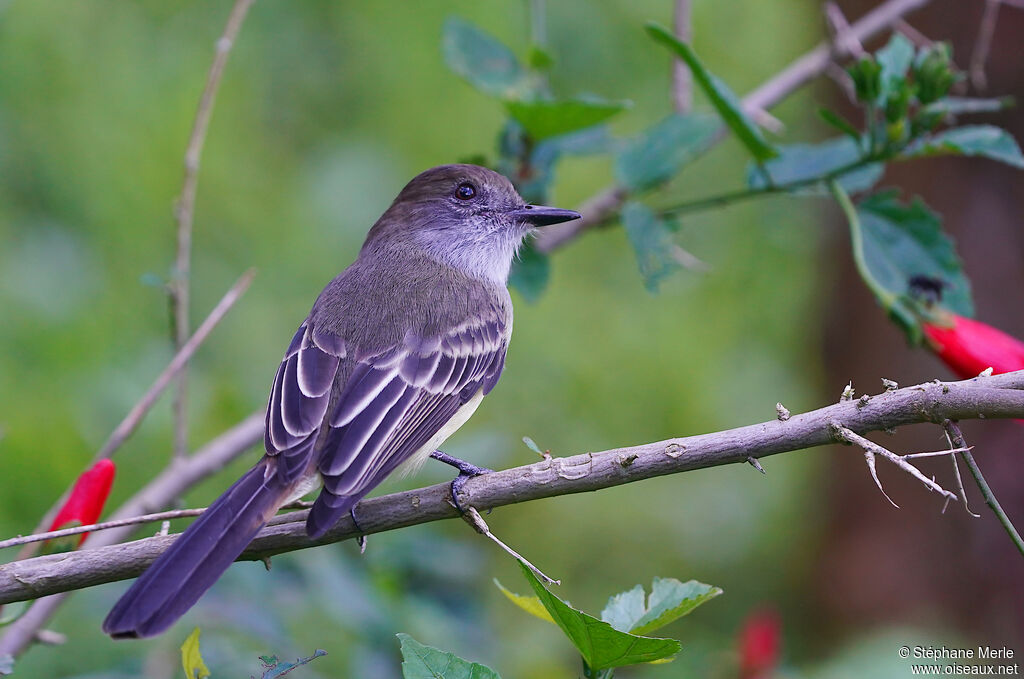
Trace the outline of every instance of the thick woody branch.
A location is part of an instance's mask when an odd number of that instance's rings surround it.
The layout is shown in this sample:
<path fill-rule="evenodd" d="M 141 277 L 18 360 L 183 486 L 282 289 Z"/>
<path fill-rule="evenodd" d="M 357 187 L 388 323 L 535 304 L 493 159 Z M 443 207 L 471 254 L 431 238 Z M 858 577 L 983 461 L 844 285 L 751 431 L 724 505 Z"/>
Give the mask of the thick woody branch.
<path fill-rule="evenodd" d="M 889 0 L 850 25 L 840 40 L 824 42 L 802 56 L 743 98 L 742 105 L 746 113 L 756 115 L 775 105 L 819 75 L 823 74 L 834 61 L 850 56 L 848 45 L 858 44 L 891 27 L 905 15 L 927 4 L 931 0 Z M 617 186 L 612 186 L 596 194 L 577 208 L 582 215 L 581 219 L 547 227 L 538 234 L 534 245 L 540 252 L 549 253 L 565 245 L 589 229 L 606 224 L 615 217 L 629 196 L 626 190 Z"/>
<path fill-rule="evenodd" d="M 721 465 L 837 442 L 836 423 L 859 435 L 911 424 L 982 418 L 1024 418 L 1024 371 L 951 383 L 929 383 L 886 392 L 867 400 L 845 401 L 818 410 L 730 430 L 569 457 L 546 459 L 537 463 L 469 479 L 459 499 L 464 506 L 491 508 L 549 497 L 592 491 L 661 476 Z M 0 603 L 25 600 L 134 577 L 162 553 L 177 536 L 159 536 L 119 545 L 42 557 L 0 565 Z M 239 559 L 260 560 L 278 554 L 350 538 L 458 516 L 448 497 L 448 483 L 361 501 L 358 507 L 360 530 L 347 517 L 318 541 L 305 536 L 305 510 L 278 516 L 257 537 Z"/>

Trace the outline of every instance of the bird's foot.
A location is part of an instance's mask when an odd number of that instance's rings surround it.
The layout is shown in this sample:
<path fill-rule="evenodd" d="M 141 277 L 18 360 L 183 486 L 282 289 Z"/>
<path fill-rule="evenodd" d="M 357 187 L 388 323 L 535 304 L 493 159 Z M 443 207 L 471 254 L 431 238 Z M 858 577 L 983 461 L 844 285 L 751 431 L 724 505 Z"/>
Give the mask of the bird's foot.
<path fill-rule="evenodd" d="M 459 471 L 458 476 L 450 483 L 450 490 L 453 504 L 459 512 L 464 514 L 466 510 L 461 504 L 458 498 L 463 487 L 468 480 L 474 477 L 494 472 L 491 469 L 480 467 L 466 461 L 450 456 L 439 450 L 432 452 L 430 457 L 455 468 Z"/>

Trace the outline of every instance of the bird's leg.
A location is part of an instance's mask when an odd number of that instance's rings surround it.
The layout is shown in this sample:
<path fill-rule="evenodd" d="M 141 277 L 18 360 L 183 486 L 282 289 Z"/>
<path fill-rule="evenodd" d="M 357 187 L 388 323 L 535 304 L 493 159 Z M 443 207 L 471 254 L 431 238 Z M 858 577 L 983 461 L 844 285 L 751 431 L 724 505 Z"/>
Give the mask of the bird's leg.
<path fill-rule="evenodd" d="M 353 505 L 349 510 L 350 516 L 357 531 L 365 533 L 360 525 L 355 513 L 355 509 L 357 505 Z M 365 553 L 368 536 L 363 533 L 356 538 L 361 554 Z"/>
<path fill-rule="evenodd" d="M 459 512 L 464 514 L 466 510 L 462 506 L 459 501 L 458 496 L 462 488 L 469 479 L 477 476 L 489 473 L 494 473 L 491 469 L 480 467 L 466 461 L 451 456 L 439 450 L 430 453 L 430 457 L 455 468 L 459 471 L 458 476 L 450 483 L 450 490 L 453 502 L 456 508 Z"/>

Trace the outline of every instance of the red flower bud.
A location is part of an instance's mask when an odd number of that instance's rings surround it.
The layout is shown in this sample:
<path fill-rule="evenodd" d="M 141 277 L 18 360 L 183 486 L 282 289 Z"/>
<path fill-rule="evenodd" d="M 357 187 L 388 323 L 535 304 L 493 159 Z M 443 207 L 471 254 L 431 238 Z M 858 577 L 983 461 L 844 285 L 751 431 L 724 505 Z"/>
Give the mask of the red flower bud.
<path fill-rule="evenodd" d="M 113 482 L 116 469 L 114 463 L 108 459 L 102 459 L 80 475 L 73 487 L 67 500 L 57 514 L 50 528 L 51 531 L 71 527 L 96 523 L 102 512 Z M 79 546 L 89 533 L 84 533 L 73 537 L 69 548 L 73 549 Z"/>
<path fill-rule="evenodd" d="M 761 679 L 771 676 L 778 665 L 781 653 L 782 627 L 779 617 L 775 611 L 768 609 L 752 613 L 746 618 L 739 636 L 739 656 L 740 660 L 739 675 L 740 679 Z"/>
<path fill-rule="evenodd" d="M 989 367 L 997 374 L 1024 369 L 1024 342 L 993 327 L 971 319 L 951 314 L 947 326 L 923 323 L 922 327 L 932 349 L 951 370 L 962 379 L 974 378 Z"/>

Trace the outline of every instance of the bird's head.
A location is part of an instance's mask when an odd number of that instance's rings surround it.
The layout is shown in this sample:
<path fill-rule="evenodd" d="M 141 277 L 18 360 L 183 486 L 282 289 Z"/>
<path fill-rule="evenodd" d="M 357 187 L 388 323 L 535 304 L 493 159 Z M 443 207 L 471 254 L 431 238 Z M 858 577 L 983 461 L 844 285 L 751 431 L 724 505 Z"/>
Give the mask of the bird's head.
<path fill-rule="evenodd" d="M 436 167 L 422 172 L 410 181 L 370 231 L 363 249 L 397 244 L 404 248 L 409 246 L 468 274 L 504 282 L 515 253 L 525 237 L 536 227 L 578 219 L 581 215 L 574 211 L 527 204 L 519 195 L 509 180 L 497 172 L 476 165 L 455 164 Z"/>

